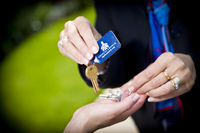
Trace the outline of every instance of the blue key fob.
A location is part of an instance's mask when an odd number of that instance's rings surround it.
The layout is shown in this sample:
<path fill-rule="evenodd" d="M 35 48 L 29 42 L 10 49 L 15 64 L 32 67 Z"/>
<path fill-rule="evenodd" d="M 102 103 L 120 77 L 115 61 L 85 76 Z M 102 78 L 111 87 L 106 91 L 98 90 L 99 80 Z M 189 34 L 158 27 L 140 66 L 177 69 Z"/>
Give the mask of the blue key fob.
<path fill-rule="evenodd" d="M 112 31 L 110 31 L 106 33 L 102 38 L 97 41 L 97 42 L 99 46 L 99 51 L 94 57 L 91 61 L 93 63 L 97 63 L 101 64 L 102 63 L 118 50 L 121 46 L 120 42 L 118 40 Z"/>

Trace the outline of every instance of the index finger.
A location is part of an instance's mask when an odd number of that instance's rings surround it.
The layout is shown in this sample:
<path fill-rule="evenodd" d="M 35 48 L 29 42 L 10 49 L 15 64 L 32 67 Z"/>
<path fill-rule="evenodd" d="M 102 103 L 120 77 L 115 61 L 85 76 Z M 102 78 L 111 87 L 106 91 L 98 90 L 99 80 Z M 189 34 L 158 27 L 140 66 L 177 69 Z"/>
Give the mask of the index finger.
<path fill-rule="evenodd" d="M 83 39 L 90 50 L 95 54 L 99 51 L 99 46 L 98 48 L 97 40 L 95 38 L 91 28 L 92 28 L 91 26 L 87 24 L 82 24 L 84 25 L 80 25 L 78 28 L 78 30 Z"/>
<path fill-rule="evenodd" d="M 151 80 L 155 77 L 160 73 L 166 69 L 168 64 L 169 63 L 165 60 L 167 59 L 164 59 L 162 55 L 155 61 L 155 62 L 150 65 L 144 70 L 133 78 L 133 80 L 131 84 L 134 88 L 135 89 L 134 91 L 138 90 L 141 87 L 146 83 Z"/>
<path fill-rule="evenodd" d="M 89 20 L 84 17 L 77 17 L 74 22 L 77 27 L 79 33 L 85 42 L 88 47 L 91 51 L 92 52 L 95 54 L 98 52 L 99 48 L 97 43 L 97 39 L 100 39 L 101 37 L 101 36 L 92 25 Z"/>

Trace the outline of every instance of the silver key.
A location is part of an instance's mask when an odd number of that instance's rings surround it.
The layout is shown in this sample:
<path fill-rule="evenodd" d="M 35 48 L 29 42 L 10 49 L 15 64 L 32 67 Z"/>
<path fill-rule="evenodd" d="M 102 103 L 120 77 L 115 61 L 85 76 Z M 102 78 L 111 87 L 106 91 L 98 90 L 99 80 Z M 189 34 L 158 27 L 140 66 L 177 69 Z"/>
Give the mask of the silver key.
<path fill-rule="evenodd" d="M 109 93 L 111 93 L 111 95 L 100 94 L 99 96 L 100 98 L 104 98 L 111 99 L 115 101 L 121 102 L 122 93 L 123 93 L 118 87 L 117 91 L 109 90 Z"/>

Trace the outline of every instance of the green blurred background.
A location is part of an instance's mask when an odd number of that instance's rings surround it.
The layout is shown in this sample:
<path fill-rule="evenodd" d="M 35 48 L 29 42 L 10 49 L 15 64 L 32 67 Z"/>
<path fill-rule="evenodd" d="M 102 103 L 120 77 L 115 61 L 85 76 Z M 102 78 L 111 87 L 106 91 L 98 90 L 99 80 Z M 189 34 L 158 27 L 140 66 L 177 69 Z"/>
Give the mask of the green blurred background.
<path fill-rule="evenodd" d="M 54 0 L 50 1 L 41 1 L 30 1 L 27 3 L 17 4 L 18 8 L 14 8 L 12 14 L 3 17 L 5 21 L 0 24 L 3 25 L 3 34 L 1 39 L 0 74 L 0 118 L 1 126 L 0 132 L 22 132 L 31 133 L 44 132 L 53 133 L 62 132 L 72 116 L 74 111 L 84 105 L 94 101 L 98 94 L 94 93 L 93 89 L 88 87 L 81 78 L 79 74 L 77 64 L 70 59 L 60 54 L 57 45 L 59 38 L 59 34 L 64 27 L 65 22 L 69 20 L 73 20 L 78 16 L 84 16 L 90 20 L 94 26 L 95 20 L 95 11 L 92 0 L 72 0 L 58 1 Z"/>

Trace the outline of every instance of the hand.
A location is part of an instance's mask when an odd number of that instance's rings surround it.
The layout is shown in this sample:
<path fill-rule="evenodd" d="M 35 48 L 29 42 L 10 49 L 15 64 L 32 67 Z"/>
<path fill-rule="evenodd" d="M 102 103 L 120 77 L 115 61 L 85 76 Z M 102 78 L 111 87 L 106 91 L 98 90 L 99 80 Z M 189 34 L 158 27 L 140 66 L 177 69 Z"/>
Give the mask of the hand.
<path fill-rule="evenodd" d="M 146 98 L 146 95 L 139 95 L 135 93 L 128 96 L 128 92 L 124 92 L 126 93 L 123 93 L 126 98 L 121 102 L 116 102 L 112 100 L 107 99 L 92 103 L 88 105 L 82 107 L 75 112 L 72 119 L 69 123 L 65 129 L 64 133 L 71 132 L 83 132 L 81 133 L 88 132 L 93 132 L 98 129 L 120 122 L 126 119 L 132 114 L 140 108 L 143 104 Z M 124 90 L 127 90 L 130 86 L 125 86 L 120 89 Z"/>
<path fill-rule="evenodd" d="M 157 102 L 172 98 L 178 96 L 179 96 L 187 92 L 191 89 L 195 82 L 196 76 L 196 72 L 193 61 L 189 55 L 181 54 L 173 54 L 169 52 L 167 53 L 163 53 L 157 60 L 136 76 L 135 76 L 133 80 L 132 85 L 134 87 L 134 91 L 135 91 L 139 94 L 146 94 L 149 96 L 148 101 L 151 102 Z M 167 80 L 166 76 L 164 75 L 163 71 L 165 71 L 171 79 L 176 77 L 180 79 L 181 83 L 179 89 L 175 89 L 171 82 Z"/>
<path fill-rule="evenodd" d="M 64 36 L 68 36 L 62 40 L 62 46 L 59 45 L 59 43 L 58 43 L 58 47 L 61 53 L 65 56 L 70 58 L 76 62 L 80 64 L 83 64 L 88 65 L 90 60 L 93 58 L 94 54 L 96 54 L 99 50 L 99 48 L 97 42 L 101 37 L 101 36 L 91 24 L 89 20 L 83 17 L 78 17 L 73 21 L 69 21 L 65 23 L 65 29 L 61 31 L 60 35 L 60 39 L 64 37 Z"/>

